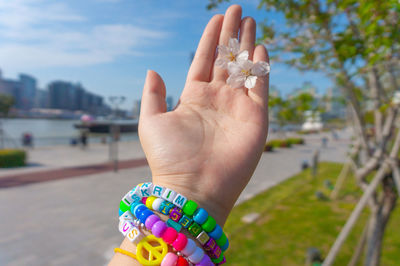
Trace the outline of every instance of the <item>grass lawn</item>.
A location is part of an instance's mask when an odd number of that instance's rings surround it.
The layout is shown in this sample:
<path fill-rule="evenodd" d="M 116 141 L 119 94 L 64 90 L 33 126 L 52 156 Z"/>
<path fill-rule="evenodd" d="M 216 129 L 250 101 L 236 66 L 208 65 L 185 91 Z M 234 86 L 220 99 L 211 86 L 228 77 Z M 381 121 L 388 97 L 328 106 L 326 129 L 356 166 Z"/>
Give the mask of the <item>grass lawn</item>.
<path fill-rule="evenodd" d="M 328 179 L 334 184 L 340 172 L 342 165 L 335 163 L 321 163 L 317 178 L 312 180 L 310 172 L 307 170 L 280 184 L 235 207 L 229 217 L 224 229 L 229 238 L 230 247 L 226 254 L 228 265 L 305 265 L 306 252 L 309 247 L 315 247 L 321 250 L 324 258 L 330 248 L 361 195 L 361 191 L 357 186 L 353 177 L 349 177 L 345 183 L 339 196 L 336 201 L 324 200 L 318 200 L 314 194 L 318 190 L 329 196 L 330 191 L 324 185 L 324 181 Z M 400 210 L 396 208 L 387 227 L 384 240 L 384 246 L 381 265 L 400 265 Z M 368 217 L 368 208 L 366 208 L 352 232 L 341 249 L 334 265 L 347 265 Z M 246 224 L 240 220 L 244 215 L 255 212 L 261 215 L 253 224 Z"/>

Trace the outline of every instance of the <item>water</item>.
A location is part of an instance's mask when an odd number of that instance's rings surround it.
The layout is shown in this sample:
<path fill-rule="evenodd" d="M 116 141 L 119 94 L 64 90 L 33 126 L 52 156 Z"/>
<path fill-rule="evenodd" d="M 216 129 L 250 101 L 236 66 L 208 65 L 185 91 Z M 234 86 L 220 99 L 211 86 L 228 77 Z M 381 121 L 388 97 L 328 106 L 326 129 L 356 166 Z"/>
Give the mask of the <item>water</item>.
<path fill-rule="evenodd" d="M 4 132 L 5 130 L 6 138 L 5 143 L 6 147 L 21 147 L 21 137 L 23 134 L 28 132 L 32 134 L 34 139 L 34 145 L 37 146 L 62 145 L 68 145 L 72 139 L 79 137 L 79 131 L 74 128 L 74 124 L 79 122 L 79 120 L 66 120 L 44 119 L 2 119 Z M 131 134 L 124 134 L 121 138 L 122 141 L 130 140 L 138 138 L 136 133 Z M 90 136 L 89 141 L 92 142 L 100 142 L 102 137 L 103 136 Z"/>

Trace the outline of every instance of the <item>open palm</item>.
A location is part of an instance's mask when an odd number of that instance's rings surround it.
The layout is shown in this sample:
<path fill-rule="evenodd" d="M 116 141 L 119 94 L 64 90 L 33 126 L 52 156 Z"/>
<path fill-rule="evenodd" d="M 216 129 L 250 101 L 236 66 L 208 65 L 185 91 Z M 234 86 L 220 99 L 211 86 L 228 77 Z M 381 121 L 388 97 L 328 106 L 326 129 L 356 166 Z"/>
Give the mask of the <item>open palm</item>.
<path fill-rule="evenodd" d="M 227 71 L 214 66 L 216 44 L 227 45 L 229 38 L 237 38 L 240 31 L 241 50 L 249 50 L 249 59 L 256 61 L 267 61 L 267 52 L 263 46 L 254 47 L 256 22 L 250 18 L 241 19 L 241 6 L 234 5 L 229 8 L 224 16 L 218 14 L 212 18 L 205 29 L 188 75 L 185 87 L 181 96 L 179 105 L 174 111 L 166 112 L 165 96 L 166 92 L 165 86 L 160 76 L 152 70 L 148 72 L 143 93 L 141 115 L 139 125 L 139 136 L 153 175 L 153 182 L 172 189 L 198 202 L 212 214 L 219 223 L 223 224 L 234 203 L 249 180 L 259 160 L 267 134 L 268 120 L 267 106 L 268 90 L 268 78 L 259 78 L 255 88 L 249 90 L 245 88 L 235 89 L 226 84 Z"/>

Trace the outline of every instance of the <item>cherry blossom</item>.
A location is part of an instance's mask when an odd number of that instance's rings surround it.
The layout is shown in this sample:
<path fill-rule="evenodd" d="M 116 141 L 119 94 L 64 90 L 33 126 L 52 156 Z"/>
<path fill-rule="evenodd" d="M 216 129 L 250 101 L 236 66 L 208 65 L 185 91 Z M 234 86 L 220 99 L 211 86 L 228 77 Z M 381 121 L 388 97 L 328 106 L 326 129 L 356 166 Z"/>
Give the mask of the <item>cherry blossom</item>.
<path fill-rule="evenodd" d="M 219 45 L 218 48 L 218 52 L 219 56 L 215 62 L 215 65 L 222 68 L 226 69 L 229 63 L 248 59 L 249 54 L 247 50 L 240 51 L 240 45 L 237 39 L 235 38 L 230 38 L 228 45 L 228 46 L 223 45 Z"/>
<path fill-rule="evenodd" d="M 252 89 L 256 85 L 257 77 L 261 77 L 268 74 L 270 70 L 270 66 L 267 62 L 261 61 L 254 63 L 249 60 L 240 60 L 228 63 L 228 72 L 229 76 L 226 82 L 234 88 L 239 88 L 244 86 L 248 89 Z"/>

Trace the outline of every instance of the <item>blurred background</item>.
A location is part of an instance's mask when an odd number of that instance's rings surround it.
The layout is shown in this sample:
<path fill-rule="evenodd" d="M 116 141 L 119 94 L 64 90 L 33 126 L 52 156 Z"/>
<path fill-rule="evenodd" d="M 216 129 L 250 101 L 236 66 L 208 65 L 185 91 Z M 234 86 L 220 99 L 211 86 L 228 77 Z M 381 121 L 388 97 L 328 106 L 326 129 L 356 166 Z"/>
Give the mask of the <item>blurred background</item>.
<path fill-rule="evenodd" d="M 0 0 L 0 265 L 106 265 L 122 238 L 117 229 L 117 209 L 121 196 L 134 185 L 151 175 L 137 135 L 142 89 L 147 69 L 153 69 L 163 77 L 167 88 L 167 108 L 170 112 L 178 102 L 190 64 L 205 25 L 214 14 L 223 13 L 230 4 L 241 4 L 244 16 L 252 16 L 257 22 L 257 42 L 268 47 L 271 59 L 269 110 L 269 134 L 261 160 L 252 179 L 240 197 L 225 227 L 232 245 L 226 255 L 228 265 L 398 265 L 400 258 L 400 230 L 395 226 L 400 220 L 397 202 L 400 191 L 400 173 L 398 167 L 400 140 L 398 117 L 400 100 L 399 81 L 399 2 L 392 0 L 383 2 L 371 0 L 350 1 L 300 0 L 197 1 L 63 0 Z"/>

